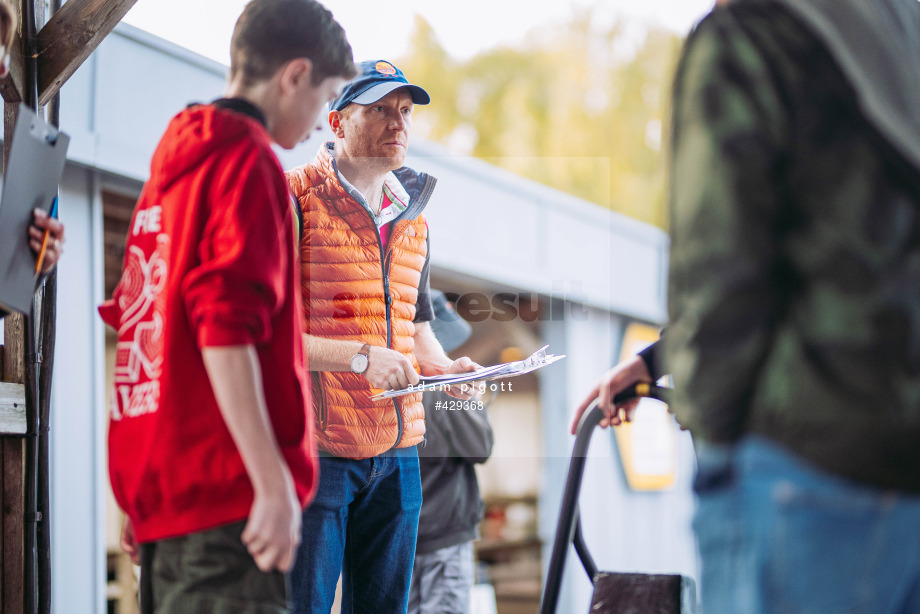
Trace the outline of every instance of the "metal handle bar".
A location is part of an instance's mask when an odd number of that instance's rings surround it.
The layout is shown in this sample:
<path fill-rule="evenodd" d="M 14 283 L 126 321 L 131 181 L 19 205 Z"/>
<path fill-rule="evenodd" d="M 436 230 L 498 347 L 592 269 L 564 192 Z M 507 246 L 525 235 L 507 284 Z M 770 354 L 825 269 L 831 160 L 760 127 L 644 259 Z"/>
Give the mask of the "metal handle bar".
<path fill-rule="evenodd" d="M 597 568 L 584 541 L 581 530 L 580 515 L 578 511 L 578 498 L 583 477 L 587 450 L 595 428 L 605 416 L 595 401 L 584 414 L 578 427 L 555 534 L 552 552 L 541 604 L 540 614 L 554 614 L 557 604 L 569 545 L 574 544 L 578 555 L 592 583 L 597 572 Z M 642 397 L 653 398 L 667 402 L 670 389 L 647 383 L 638 383 L 614 396 L 615 404 Z"/>

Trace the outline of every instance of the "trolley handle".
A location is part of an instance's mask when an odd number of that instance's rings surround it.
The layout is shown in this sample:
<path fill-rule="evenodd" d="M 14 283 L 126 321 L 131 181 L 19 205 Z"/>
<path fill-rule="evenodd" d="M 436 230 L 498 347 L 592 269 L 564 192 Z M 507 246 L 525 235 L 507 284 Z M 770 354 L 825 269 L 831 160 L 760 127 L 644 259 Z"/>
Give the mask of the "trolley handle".
<path fill-rule="evenodd" d="M 659 386 L 655 384 L 646 382 L 640 382 L 630 386 L 621 392 L 615 395 L 613 401 L 615 405 L 627 401 L 637 398 L 652 398 L 663 402 L 668 403 L 671 391 L 670 388 Z M 595 401 L 590 408 L 583 416 L 576 433 L 576 440 L 586 426 L 592 430 L 597 426 L 604 417 L 604 414 Z M 585 448 L 587 448 L 587 442 L 585 442 Z"/>
<path fill-rule="evenodd" d="M 589 443 L 595 428 L 605 416 L 595 401 L 584 414 L 578 427 L 563 495 L 549 564 L 541 602 L 540 614 L 555 614 L 560 591 L 567 553 L 570 545 L 574 545 L 576 552 L 592 583 L 597 573 L 597 567 L 585 542 L 581 529 L 578 501 Z M 654 398 L 667 403 L 670 389 L 645 382 L 641 382 L 631 386 L 613 397 L 615 405 L 635 398 Z"/>

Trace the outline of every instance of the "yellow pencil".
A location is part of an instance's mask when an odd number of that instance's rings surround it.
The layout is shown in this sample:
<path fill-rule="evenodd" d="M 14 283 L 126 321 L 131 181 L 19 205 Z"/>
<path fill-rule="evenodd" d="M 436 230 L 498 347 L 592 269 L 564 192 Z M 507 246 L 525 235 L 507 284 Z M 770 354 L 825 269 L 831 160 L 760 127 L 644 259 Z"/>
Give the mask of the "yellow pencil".
<path fill-rule="evenodd" d="M 35 274 L 38 274 L 41 270 L 47 249 L 50 235 L 50 228 L 47 228 L 44 233 L 42 242 L 37 259 L 35 269 Z M 58 201 L 56 196 L 51 209 L 50 217 L 56 218 Z"/>

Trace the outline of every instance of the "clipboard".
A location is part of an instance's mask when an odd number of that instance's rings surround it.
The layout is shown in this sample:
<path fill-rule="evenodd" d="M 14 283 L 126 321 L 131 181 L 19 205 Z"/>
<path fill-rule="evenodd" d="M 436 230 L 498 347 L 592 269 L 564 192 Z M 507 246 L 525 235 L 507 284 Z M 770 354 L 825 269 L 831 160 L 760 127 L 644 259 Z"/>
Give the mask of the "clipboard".
<path fill-rule="evenodd" d="M 32 209 L 39 208 L 49 211 L 57 194 L 66 159 L 70 137 L 48 124 L 26 105 L 20 104 L 18 110 L 0 202 L 0 310 L 30 313 L 38 274 L 35 273 L 36 255 L 29 246 L 28 230 L 33 218 Z"/>

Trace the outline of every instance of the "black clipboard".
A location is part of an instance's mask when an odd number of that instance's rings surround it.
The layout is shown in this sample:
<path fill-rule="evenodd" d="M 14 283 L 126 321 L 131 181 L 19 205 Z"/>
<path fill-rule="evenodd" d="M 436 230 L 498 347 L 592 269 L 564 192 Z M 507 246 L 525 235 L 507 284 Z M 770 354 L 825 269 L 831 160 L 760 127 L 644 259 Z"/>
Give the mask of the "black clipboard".
<path fill-rule="evenodd" d="M 13 135 L 0 203 L 0 309 L 30 314 L 37 277 L 35 270 L 37 256 L 29 246 L 28 230 L 33 218 L 33 209 L 40 208 L 49 211 L 57 194 L 66 159 L 70 137 L 48 124 L 24 104 L 20 104 Z"/>

